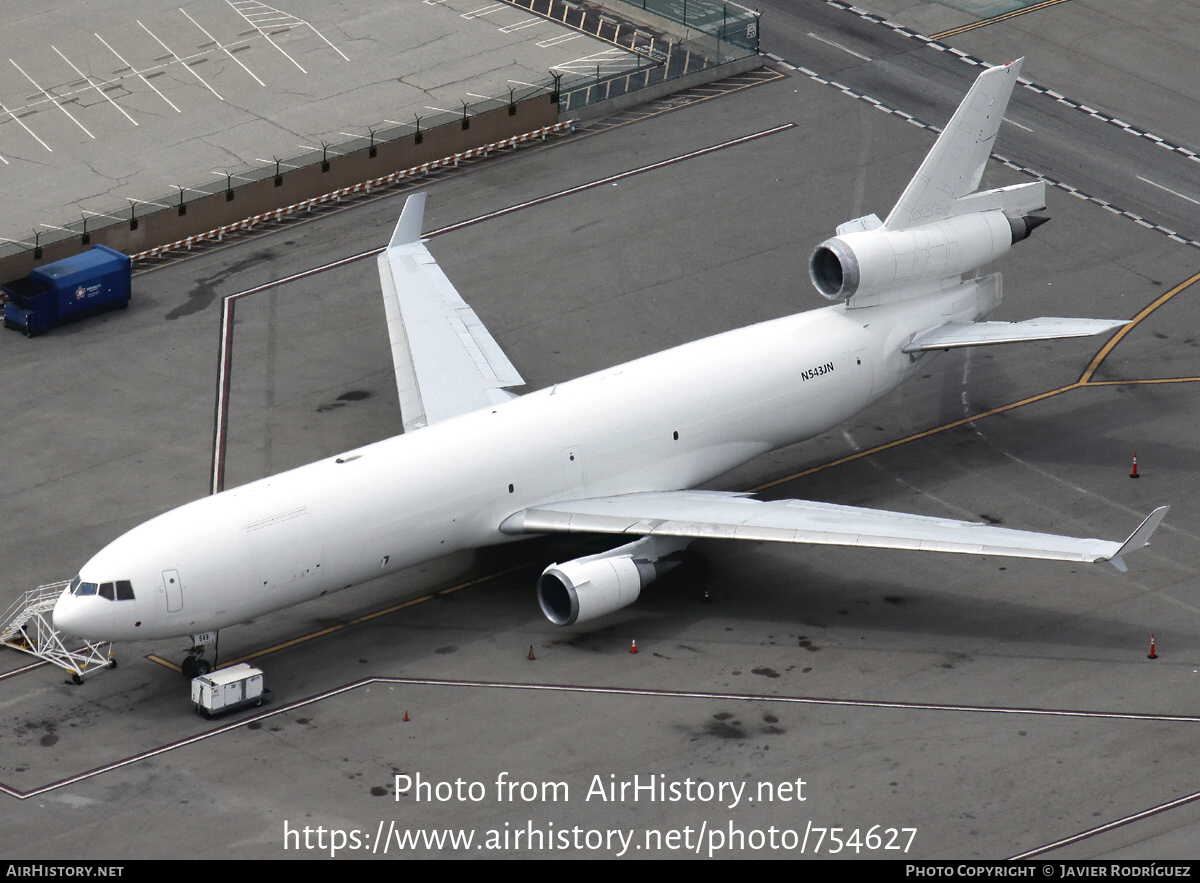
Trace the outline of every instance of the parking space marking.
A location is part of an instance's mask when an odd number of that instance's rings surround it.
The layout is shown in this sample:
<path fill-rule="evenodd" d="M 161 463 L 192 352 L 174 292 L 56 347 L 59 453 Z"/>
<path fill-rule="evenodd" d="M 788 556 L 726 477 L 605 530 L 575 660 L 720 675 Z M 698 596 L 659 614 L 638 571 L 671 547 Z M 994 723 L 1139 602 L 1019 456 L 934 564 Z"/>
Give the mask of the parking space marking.
<path fill-rule="evenodd" d="M 144 30 L 170 54 L 156 59 L 160 61 L 170 58 L 177 62 L 182 63 L 184 69 L 190 73 L 215 96 L 222 101 L 226 100 L 187 63 L 146 26 L 138 19 L 137 24 Z"/>
<path fill-rule="evenodd" d="M 549 48 L 573 40 L 581 38 L 584 34 L 576 33 L 569 33 L 560 35 L 535 43 L 540 48 Z"/>
<path fill-rule="evenodd" d="M 490 5 L 468 13 L 461 14 L 462 19 L 475 19 L 492 13 L 504 8 L 504 4 L 500 3 L 494 3 Z"/>
<path fill-rule="evenodd" d="M 541 18 L 534 17 L 517 22 L 513 24 L 498 29 L 500 33 L 510 33 L 533 26 L 543 21 Z"/>
<path fill-rule="evenodd" d="M 610 48 L 597 53 L 550 66 L 551 70 L 572 73 L 595 73 L 599 76 L 625 73 L 632 68 L 640 67 L 641 56 L 620 48 Z"/>
<path fill-rule="evenodd" d="M 113 73 L 117 73 L 128 70 L 141 79 L 143 83 L 156 93 L 175 111 L 181 113 L 182 111 L 151 83 L 149 81 L 142 71 L 139 71 L 122 56 L 102 37 L 97 33 L 92 34 L 121 62 L 124 67 Z"/>
<path fill-rule="evenodd" d="M 73 122 L 86 134 L 94 140 L 95 136 L 59 102 L 57 98 L 43 88 L 10 57 L 10 63 L 44 95 L 46 100 L 48 100 L 61 110 Z"/>
<path fill-rule="evenodd" d="M 83 72 L 60 51 L 57 47 L 52 45 L 51 48 L 81 77 L 116 109 L 130 121 L 135 127 L 140 124 L 112 99 L 112 97 L 101 86 L 94 82 L 91 77 Z M 107 86 L 119 86 L 119 84 L 114 84 L 103 80 L 99 82 Z"/>
<path fill-rule="evenodd" d="M 234 61 L 261 86 L 266 87 L 266 84 L 243 63 L 223 44 L 214 37 L 202 26 L 185 10 L 180 8 L 180 12 L 200 30 L 218 48 L 225 52 L 228 57 Z"/>
<path fill-rule="evenodd" d="M 258 21 L 271 21 L 273 29 L 272 34 L 299 27 L 305 27 L 332 49 L 344 60 L 349 61 L 349 58 L 308 21 L 286 12 L 266 5 L 256 0 L 227 0 L 225 1 L 261 34 L 269 39 L 269 35 L 258 26 Z"/>

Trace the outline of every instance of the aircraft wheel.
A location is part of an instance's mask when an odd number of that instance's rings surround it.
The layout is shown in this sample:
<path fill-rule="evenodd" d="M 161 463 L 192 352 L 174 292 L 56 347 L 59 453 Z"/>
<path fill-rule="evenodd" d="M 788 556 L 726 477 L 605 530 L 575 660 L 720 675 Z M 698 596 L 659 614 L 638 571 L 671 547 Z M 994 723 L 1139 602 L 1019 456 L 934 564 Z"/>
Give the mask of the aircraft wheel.
<path fill-rule="evenodd" d="M 211 672 L 212 668 L 211 663 L 207 660 L 203 658 L 198 658 L 195 663 L 194 668 L 194 673 L 193 677 L 202 676 Z"/>
<path fill-rule="evenodd" d="M 196 668 L 198 663 L 197 657 L 190 655 L 186 657 L 181 665 L 181 670 L 184 677 L 190 680 L 198 675 Z"/>

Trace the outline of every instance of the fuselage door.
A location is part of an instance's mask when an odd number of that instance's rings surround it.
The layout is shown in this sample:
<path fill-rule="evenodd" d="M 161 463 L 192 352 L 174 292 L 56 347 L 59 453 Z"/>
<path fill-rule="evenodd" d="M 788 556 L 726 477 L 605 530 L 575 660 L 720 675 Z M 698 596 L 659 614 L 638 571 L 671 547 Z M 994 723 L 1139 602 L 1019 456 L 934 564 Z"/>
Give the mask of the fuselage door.
<path fill-rule="evenodd" d="M 163 583 L 165 588 L 167 608 L 168 612 L 178 612 L 183 608 L 182 586 L 178 571 L 174 570 L 163 571 Z"/>

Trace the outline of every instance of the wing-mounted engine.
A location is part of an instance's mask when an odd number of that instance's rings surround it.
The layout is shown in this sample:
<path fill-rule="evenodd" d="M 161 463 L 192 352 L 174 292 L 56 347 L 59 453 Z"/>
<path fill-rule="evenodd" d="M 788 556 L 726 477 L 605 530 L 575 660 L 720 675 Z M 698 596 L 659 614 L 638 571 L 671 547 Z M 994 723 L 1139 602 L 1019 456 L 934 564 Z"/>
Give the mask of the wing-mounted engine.
<path fill-rule="evenodd" d="M 884 221 L 872 214 L 838 226 L 838 235 L 819 244 L 809 260 L 809 275 L 816 289 L 827 299 L 846 301 L 848 307 L 867 307 L 935 293 L 960 284 L 962 277 L 1003 255 L 1014 243 L 1022 240 L 1048 218 L 1033 214 L 1045 208 L 1045 185 L 1040 180 L 975 193 L 1021 67 L 1020 60 L 982 72 Z"/>
<path fill-rule="evenodd" d="M 646 537 L 610 551 L 548 566 L 538 580 L 537 589 L 539 603 L 543 612 L 550 621 L 558 625 L 568 625 L 589 621 L 627 606 L 637 600 L 642 589 L 678 564 L 678 559 L 666 557 L 684 549 L 692 540 L 668 537 Z"/>

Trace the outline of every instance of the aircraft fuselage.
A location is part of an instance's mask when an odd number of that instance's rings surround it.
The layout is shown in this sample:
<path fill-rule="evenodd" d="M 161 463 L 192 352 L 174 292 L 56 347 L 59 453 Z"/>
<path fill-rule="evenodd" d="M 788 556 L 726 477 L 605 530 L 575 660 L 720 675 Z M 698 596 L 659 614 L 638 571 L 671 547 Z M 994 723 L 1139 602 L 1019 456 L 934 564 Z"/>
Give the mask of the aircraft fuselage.
<path fill-rule="evenodd" d="M 566 499 L 696 487 L 762 454 L 830 430 L 900 383 L 917 361 L 900 350 L 914 335 L 950 321 L 970 322 L 991 308 L 972 281 L 917 300 L 855 311 L 841 304 L 765 322 L 670 349 L 189 503 L 128 531 L 94 556 L 79 572 L 84 582 L 130 581 L 136 599 L 114 602 L 98 596 L 64 596 L 54 614 L 58 628 L 81 637 L 112 641 L 168 638 L 223 628 L 406 568 L 449 552 L 515 540 L 498 529 L 507 516 L 533 505 Z"/>

